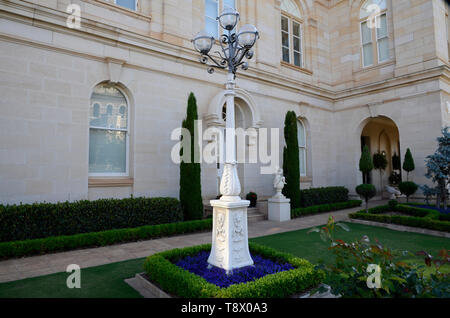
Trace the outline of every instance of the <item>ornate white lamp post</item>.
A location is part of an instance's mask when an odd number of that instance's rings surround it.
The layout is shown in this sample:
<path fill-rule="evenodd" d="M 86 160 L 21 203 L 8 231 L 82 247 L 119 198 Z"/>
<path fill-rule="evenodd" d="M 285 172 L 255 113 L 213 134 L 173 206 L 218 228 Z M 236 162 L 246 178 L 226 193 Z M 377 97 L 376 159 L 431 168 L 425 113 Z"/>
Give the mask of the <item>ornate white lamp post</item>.
<path fill-rule="evenodd" d="M 213 74 L 214 68 L 227 69 L 228 73 L 225 92 L 226 100 L 226 159 L 220 185 L 221 199 L 210 201 L 213 208 L 213 225 L 211 253 L 208 260 L 209 264 L 222 268 L 228 271 L 253 264 L 248 247 L 247 211 L 250 201 L 240 199 L 241 188 L 237 170 L 237 166 L 235 142 L 235 107 L 234 103 L 235 93 L 235 75 L 239 66 L 244 70 L 248 70 L 248 63 L 243 61 L 244 58 L 251 59 L 253 55 L 252 48 L 259 37 L 257 29 L 252 25 L 247 24 L 241 27 L 237 33 L 233 31 L 239 20 L 239 14 L 235 9 L 225 8 L 218 18 L 221 27 L 228 32 L 221 36 L 220 43 L 222 53 L 218 52 L 219 58 L 212 57 L 209 53 L 215 41 L 214 37 L 210 36 L 206 31 L 199 32 L 192 41 L 196 50 L 202 54 L 200 62 L 206 65 L 210 59 L 213 64 L 208 65 L 208 73 Z"/>

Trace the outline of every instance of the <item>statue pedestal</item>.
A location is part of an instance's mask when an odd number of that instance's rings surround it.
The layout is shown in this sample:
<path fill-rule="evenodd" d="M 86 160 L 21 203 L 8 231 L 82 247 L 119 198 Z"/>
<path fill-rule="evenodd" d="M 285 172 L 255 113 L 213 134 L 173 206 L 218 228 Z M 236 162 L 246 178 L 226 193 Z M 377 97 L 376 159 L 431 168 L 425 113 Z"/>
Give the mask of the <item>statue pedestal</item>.
<path fill-rule="evenodd" d="M 248 245 L 247 208 L 251 201 L 243 200 L 234 202 L 230 202 L 219 200 L 210 201 L 213 208 L 213 225 L 211 253 L 208 259 L 208 263 L 214 266 L 225 269 L 228 272 L 238 268 L 253 265 L 253 261 L 250 255 Z"/>
<path fill-rule="evenodd" d="M 268 220 L 280 222 L 289 221 L 291 218 L 290 199 L 283 197 L 273 197 L 268 199 Z"/>

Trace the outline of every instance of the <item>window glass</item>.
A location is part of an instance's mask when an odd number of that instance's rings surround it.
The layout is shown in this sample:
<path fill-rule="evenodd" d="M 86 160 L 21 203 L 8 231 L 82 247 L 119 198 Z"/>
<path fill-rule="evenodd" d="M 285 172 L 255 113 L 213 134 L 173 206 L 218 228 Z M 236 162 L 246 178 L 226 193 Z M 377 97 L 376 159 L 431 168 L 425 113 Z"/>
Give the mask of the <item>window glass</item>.
<path fill-rule="evenodd" d="M 371 42 L 370 44 L 363 45 L 363 62 L 364 66 L 368 66 L 373 64 L 373 50 Z"/>
<path fill-rule="evenodd" d="M 235 0 L 223 0 L 223 7 L 225 8 L 229 7 L 227 8 L 231 8 L 236 9 L 235 4 Z"/>
<path fill-rule="evenodd" d="M 136 0 L 116 0 L 116 4 L 123 7 L 133 10 L 136 10 Z"/>
<path fill-rule="evenodd" d="M 219 35 L 218 34 L 218 22 L 216 19 L 218 15 L 218 1 L 216 0 L 205 0 L 205 20 L 206 26 L 205 24 L 206 31 L 217 39 Z"/>
<path fill-rule="evenodd" d="M 91 111 L 89 137 L 89 174 L 114 175 L 124 175 L 127 171 L 127 152 L 128 106 L 125 96 L 114 85 L 106 84 L 100 84 L 94 88 L 91 98 Z"/>
<path fill-rule="evenodd" d="M 97 129 L 92 129 L 91 127 L 89 138 L 89 173 L 126 173 L 126 132 Z"/>
<path fill-rule="evenodd" d="M 378 46 L 379 62 L 381 62 L 389 59 L 389 47 L 388 38 L 384 38 L 378 41 Z"/>
<path fill-rule="evenodd" d="M 377 31 L 377 36 L 378 40 L 380 38 L 387 37 L 388 33 L 387 32 L 387 25 L 386 14 L 384 14 L 378 17 L 377 18 L 379 22 L 379 23 L 376 24 L 380 27 L 376 29 Z"/>

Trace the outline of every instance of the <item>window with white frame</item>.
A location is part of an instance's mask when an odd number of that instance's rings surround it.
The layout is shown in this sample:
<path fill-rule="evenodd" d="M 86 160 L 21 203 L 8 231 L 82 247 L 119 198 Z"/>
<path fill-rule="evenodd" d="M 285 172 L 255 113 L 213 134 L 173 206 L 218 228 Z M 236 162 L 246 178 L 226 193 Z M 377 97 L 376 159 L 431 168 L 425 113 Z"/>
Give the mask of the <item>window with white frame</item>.
<path fill-rule="evenodd" d="M 281 17 L 282 61 L 292 64 L 299 67 L 303 67 L 303 53 L 302 20 L 299 8 L 292 0 L 283 0 L 281 3 Z"/>
<path fill-rule="evenodd" d="M 231 8 L 236 9 L 236 0 L 205 0 L 205 28 L 208 33 L 218 39 L 219 35 L 219 24 L 216 18 L 219 16 L 221 7 L 223 11 L 223 9 L 228 7 Z"/>
<path fill-rule="evenodd" d="M 365 67 L 378 64 L 383 62 L 389 60 L 389 44 L 387 18 L 387 9 L 386 0 L 368 0 L 361 6 L 360 13 L 361 48 L 362 62 L 362 66 Z"/>
<path fill-rule="evenodd" d="M 307 175 L 306 166 L 307 168 L 306 161 L 307 156 L 306 137 L 306 130 L 303 122 L 299 119 L 298 118 L 297 123 L 298 142 L 299 148 L 299 154 L 300 174 L 301 176 L 305 176 Z"/>
<path fill-rule="evenodd" d="M 105 0 L 107 1 L 115 4 L 119 6 L 124 7 L 128 9 L 136 11 L 138 6 L 138 1 L 140 0 Z"/>
<path fill-rule="evenodd" d="M 89 122 L 89 176 L 128 176 L 128 170 L 129 128 L 128 103 L 126 97 L 116 86 L 104 83 L 96 86 L 91 97 L 90 119 Z"/>

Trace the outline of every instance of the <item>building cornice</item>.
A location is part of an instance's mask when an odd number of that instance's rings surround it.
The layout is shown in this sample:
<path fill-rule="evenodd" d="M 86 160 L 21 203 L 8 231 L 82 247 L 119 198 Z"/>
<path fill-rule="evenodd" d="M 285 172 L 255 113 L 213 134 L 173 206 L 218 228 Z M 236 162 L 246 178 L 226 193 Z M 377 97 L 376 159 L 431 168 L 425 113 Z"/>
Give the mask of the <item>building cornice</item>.
<path fill-rule="evenodd" d="M 66 25 L 67 13 L 38 5 L 25 1 L 10 0 L 8 1 L 0 0 L 0 17 L 24 23 L 52 31 L 76 36 L 115 47 L 119 47 L 186 64 L 195 67 L 203 67 L 198 61 L 198 55 L 194 50 L 157 39 L 141 34 L 82 17 L 81 30 L 68 29 Z M 241 78 L 245 78 L 252 81 L 264 83 L 299 94 L 319 99 L 331 104 L 348 99 L 364 95 L 374 94 L 391 89 L 431 80 L 442 80 L 449 83 L 450 70 L 448 64 L 422 71 L 395 77 L 390 79 L 358 86 L 358 87 L 335 90 L 308 83 L 286 75 L 257 68 L 251 68 L 245 73 L 238 74 Z M 111 57 L 95 54 L 72 50 L 46 43 L 40 43 L 30 39 L 20 38 L 0 33 L 0 38 L 9 41 L 23 43 L 31 46 L 44 47 L 66 53 L 106 62 L 111 61 Z M 130 61 L 121 61 L 121 65 L 133 68 L 153 70 L 150 66 L 134 64 Z M 185 73 L 176 75 L 189 78 Z M 324 110 L 334 111 L 325 107 L 319 107 Z M 93 4 L 99 1 L 87 0 Z M 211 80 L 204 79 L 205 82 L 211 83 Z"/>

